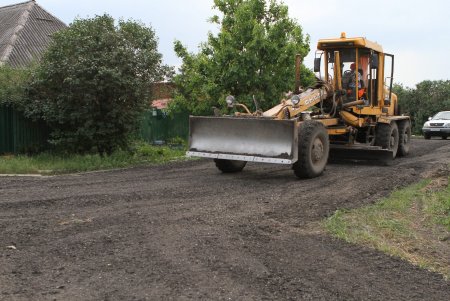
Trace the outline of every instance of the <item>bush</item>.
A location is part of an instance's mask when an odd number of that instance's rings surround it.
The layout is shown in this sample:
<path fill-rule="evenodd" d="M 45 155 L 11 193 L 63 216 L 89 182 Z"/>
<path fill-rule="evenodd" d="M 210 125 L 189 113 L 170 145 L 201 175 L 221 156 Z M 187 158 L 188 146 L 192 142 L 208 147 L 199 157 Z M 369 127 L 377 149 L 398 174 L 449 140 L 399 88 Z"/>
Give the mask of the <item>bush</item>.
<path fill-rule="evenodd" d="M 161 54 L 157 52 L 157 39 L 153 30 L 138 22 L 120 20 L 116 26 L 113 17 L 103 15 L 91 19 L 77 20 L 66 29 L 55 34 L 53 41 L 33 75 L 28 91 L 29 101 L 27 112 L 30 116 L 41 117 L 48 123 L 51 129 L 51 143 L 64 151 L 83 153 L 95 150 L 101 154 L 111 154 L 116 148 L 126 149 L 129 143 L 129 139 L 139 126 L 140 117 L 150 98 L 149 84 L 163 79 L 171 74 L 171 69 L 161 64 Z"/>
<path fill-rule="evenodd" d="M 25 91 L 27 85 L 30 77 L 30 69 L 14 69 L 7 65 L 2 65 L 4 66 L 0 66 L 0 105 L 9 106 L 13 107 L 15 109 L 22 111 L 24 110 L 24 106 L 26 102 Z"/>

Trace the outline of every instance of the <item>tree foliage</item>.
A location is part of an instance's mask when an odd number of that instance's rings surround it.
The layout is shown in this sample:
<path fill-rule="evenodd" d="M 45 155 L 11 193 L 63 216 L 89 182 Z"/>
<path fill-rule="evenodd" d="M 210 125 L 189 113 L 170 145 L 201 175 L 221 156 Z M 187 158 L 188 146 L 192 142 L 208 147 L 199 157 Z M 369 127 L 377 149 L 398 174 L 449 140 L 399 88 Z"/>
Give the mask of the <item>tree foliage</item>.
<path fill-rule="evenodd" d="M 26 104 L 25 89 L 29 81 L 30 75 L 30 69 L 15 69 L 7 65 L 2 65 L 4 66 L 0 66 L 0 105 L 10 106 L 18 110 L 24 111 L 24 105 Z"/>
<path fill-rule="evenodd" d="M 426 80 L 417 84 L 415 89 L 406 88 L 398 84 L 394 86 L 393 90 L 398 96 L 400 106 L 403 112 L 411 115 L 413 122 L 413 131 L 418 134 L 421 134 L 421 129 L 425 121 L 439 111 L 450 110 L 450 80 L 442 80 L 434 81 Z"/>
<path fill-rule="evenodd" d="M 33 75 L 28 91 L 29 103 L 26 113 L 35 117 L 41 117 L 50 125 L 52 142 L 66 151 L 85 152 L 95 147 L 100 153 L 110 153 L 117 147 L 126 148 L 130 134 L 137 129 L 142 111 L 149 99 L 150 83 L 161 80 L 170 73 L 170 68 L 161 64 L 161 55 L 157 50 L 157 38 L 153 30 L 138 22 L 121 20 L 116 23 L 112 17 L 105 15 L 93 18 L 75 20 L 68 29 L 61 31 L 54 35 L 53 41 Z"/>
<path fill-rule="evenodd" d="M 305 57 L 309 51 L 309 36 L 304 36 L 300 25 L 288 16 L 288 7 L 273 0 L 269 1 L 261 0 L 214 0 L 214 6 L 222 14 L 213 16 L 210 21 L 220 27 L 220 32 L 216 35 L 209 33 L 207 42 L 200 45 L 200 50 L 198 54 L 189 53 L 179 40 L 175 42 L 175 52 L 183 61 L 179 74 L 174 78 L 179 91 L 172 106 L 186 108 L 195 114 L 207 114 L 211 112 L 211 106 L 223 105 L 226 95 L 233 94 L 242 103 L 251 104 L 253 95 L 260 101 L 263 108 L 268 108 L 279 102 L 281 96 L 286 92 L 294 89 L 295 57 L 296 53 Z M 314 78 L 313 73 L 303 66 L 302 71 L 302 85 L 306 86 L 312 83 Z"/>

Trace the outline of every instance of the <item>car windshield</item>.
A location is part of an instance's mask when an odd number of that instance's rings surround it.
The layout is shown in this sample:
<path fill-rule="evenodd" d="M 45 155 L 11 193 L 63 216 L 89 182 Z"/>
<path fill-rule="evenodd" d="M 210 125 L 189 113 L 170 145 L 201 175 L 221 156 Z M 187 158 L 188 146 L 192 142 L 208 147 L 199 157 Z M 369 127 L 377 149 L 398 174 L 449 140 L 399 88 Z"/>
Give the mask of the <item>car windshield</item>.
<path fill-rule="evenodd" d="M 441 112 L 437 113 L 432 119 L 435 120 L 440 120 L 438 119 L 442 120 L 443 119 L 450 120 L 450 112 Z"/>

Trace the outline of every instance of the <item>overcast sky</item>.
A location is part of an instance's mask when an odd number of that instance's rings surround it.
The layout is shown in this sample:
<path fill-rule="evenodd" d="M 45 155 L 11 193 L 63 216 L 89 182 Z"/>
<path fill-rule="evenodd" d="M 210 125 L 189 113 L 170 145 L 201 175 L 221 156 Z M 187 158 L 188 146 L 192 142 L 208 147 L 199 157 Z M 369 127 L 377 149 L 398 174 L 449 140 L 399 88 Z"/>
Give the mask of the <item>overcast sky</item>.
<path fill-rule="evenodd" d="M 311 38 L 311 52 L 305 59 L 305 64 L 311 69 L 318 38 L 339 37 L 341 32 L 347 32 L 347 37 L 362 36 L 382 44 L 384 51 L 395 55 L 395 81 L 411 87 L 423 80 L 448 80 L 450 67 L 450 0 L 381 0 L 375 1 L 353 0 L 283 0 L 288 6 L 291 17 L 296 19 L 303 28 L 305 34 L 309 34 Z M 39 5 L 69 25 L 76 18 L 84 18 L 107 13 L 115 18 L 119 18 L 140 20 L 154 29 L 159 39 L 159 48 L 166 64 L 178 66 L 182 63 L 176 56 L 173 50 L 173 41 L 178 38 L 191 52 L 196 52 L 200 43 L 206 41 L 208 31 L 217 32 L 217 27 L 207 22 L 208 18 L 217 13 L 212 9 L 213 0 L 102 0 L 36 0 Z M 22 0 L 0 0 L 0 6 L 23 2 Z"/>

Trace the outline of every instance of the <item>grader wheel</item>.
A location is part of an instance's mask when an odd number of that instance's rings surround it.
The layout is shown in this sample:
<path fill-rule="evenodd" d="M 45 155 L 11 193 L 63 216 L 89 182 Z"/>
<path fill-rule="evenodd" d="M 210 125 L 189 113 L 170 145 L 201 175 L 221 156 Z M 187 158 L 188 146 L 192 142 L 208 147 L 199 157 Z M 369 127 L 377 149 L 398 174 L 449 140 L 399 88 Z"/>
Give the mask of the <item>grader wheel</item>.
<path fill-rule="evenodd" d="M 326 130 L 322 123 L 315 121 L 305 121 L 300 125 L 299 134 L 298 161 L 293 164 L 293 169 L 296 176 L 300 178 L 313 178 L 322 174 L 328 161 L 329 149 L 329 138 Z"/>
<path fill-rule="evenodd" d="M 398 156 L 405 156 L 409 153 L 411 136 L 411 124 L 409 120 L 405 120 L 401 122 L 398 124 L 399 137 Z"/>
<path fill-rule="evenodd" d="M 392 121 L 391 124 L 384 124 L 382 123 L 378 124 L 376 130 L 375 145 L 380 146 L 384 149 L 390 150 L 393 154 L 393 158 L 396 157 L 399 145 L 399 130 L 396 122 Z"/>

